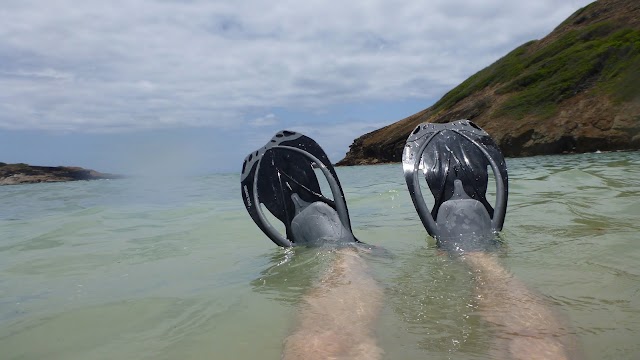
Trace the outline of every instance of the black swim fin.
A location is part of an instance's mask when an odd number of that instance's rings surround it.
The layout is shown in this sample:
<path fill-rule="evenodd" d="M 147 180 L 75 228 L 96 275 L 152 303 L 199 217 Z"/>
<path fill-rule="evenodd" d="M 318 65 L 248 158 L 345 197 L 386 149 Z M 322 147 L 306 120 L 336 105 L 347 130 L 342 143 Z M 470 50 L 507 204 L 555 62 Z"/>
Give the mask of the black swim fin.
<path fill-rule="evenodd" d="M 424 123 L 417 126 L 407 139 L 403 154 L 403 167 L 405 179 L 414 205 L 427 232 L 437 240 L 439 245 L 452 244 L 457 247 L 463 242 L 491 237 L 503 228 L 506 211 L 508 192 L 508 177 L 506 163 L 498 146 L 487 133 L 471 121 L 461 120 L 444 124 Z M 427 207 L 419 183 L 419 170 L 424 173 L 427 184 L 434 198 L 434 205 L 430 211 Z M 490 165 L 496 182 L 496 201 L 493 207 L 487 202 L 488 170 Z"/>
<path fill-rule="evenodd" d="M 309 242 L 315 237 L 327 236 L 356 241 L 352 234 L 348 211 L 343 191 L 336 173 L 327 156 L 320 146 L 313 139 L 298 133 L 284 130 L 279 132 L 262 148 L 248 155 L 242 165 L 241 188 L 243 201 L 251 217 L 259 227 L 275 244 L 285 247 L 292 246 L 296 243 Z M 265 216 L 262 205 L 285 225 L 286 234 L 282 234 L 271 225 Z M 333 200 L 323 195 L 314 168 L 319 169 L 325 177 L 332 193 Z"/>

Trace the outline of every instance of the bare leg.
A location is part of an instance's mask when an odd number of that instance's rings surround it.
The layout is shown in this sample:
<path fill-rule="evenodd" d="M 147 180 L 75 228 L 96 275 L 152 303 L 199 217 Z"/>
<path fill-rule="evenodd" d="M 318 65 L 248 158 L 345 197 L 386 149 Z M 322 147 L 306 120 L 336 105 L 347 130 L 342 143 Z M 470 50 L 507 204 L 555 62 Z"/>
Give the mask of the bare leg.
<path fill-rule="evenodd" d="M 496 346 L 494 358 L 519 359 L 567 359 L 571 358 L 569 345 L 575 341 L 566 326 L 554 314 L 543 298 L 529 289 L 498 263 L 494 255 L 480 252 L 472 252 L 464 255 L 463 259 L 475 273 L 477 285 L 476 290 L 480 305 L 482 316 L 496 328 Z"/>
<path fill-rule="evenodd" d="M 299 313 L 297 330 L 285 340 L 283 359 L 303 359 L 307 360 L 320 359 L 380 359 L 383 352 L 377 345 L 372 333 L 374 322 L 381 308 L 382 291 L 368 272 L 366 264 L 354 249 L 343 249 L 338 251 L 336 260 L 319 284 L 304 296 L 304 303 Z"/>

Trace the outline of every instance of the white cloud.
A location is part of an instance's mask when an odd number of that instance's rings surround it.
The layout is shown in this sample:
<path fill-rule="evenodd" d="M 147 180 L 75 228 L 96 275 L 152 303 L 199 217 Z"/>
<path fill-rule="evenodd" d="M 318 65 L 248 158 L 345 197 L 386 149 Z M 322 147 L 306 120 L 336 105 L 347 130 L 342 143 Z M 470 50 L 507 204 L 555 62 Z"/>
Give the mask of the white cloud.
<path fill-rule="evenodd" d="M 235 127 L 254 114 L 271 112 L 275 108 L 315 111 L 332 105 L 371 101 L 438 97 L 464 79 L 527 40 L 542 37 L 574 11 L 587 4 L 588 0 L 517 2 L 506 0 L 408 1 L 398 2 L 366 0 L 332 2 L 319 0 L 266 2 L 245 0 L 223 2 L 193 1 L 37 1 L 4 1 L 0 21 L 0 129 L 44 129 L 82 132 L 115 131 L 186 126 Z M 273 125 L 275 117 L 251 121 L 254 126 Z"/>
<path fill-rule="evenodd" d="M 278 124 L 278 120 L 276 116 L 271 113 L 264 116 L 257 118 L 253 119 L 250 123 L 252 125 L 257 127 L 261 127 L 272 126 Z"/>

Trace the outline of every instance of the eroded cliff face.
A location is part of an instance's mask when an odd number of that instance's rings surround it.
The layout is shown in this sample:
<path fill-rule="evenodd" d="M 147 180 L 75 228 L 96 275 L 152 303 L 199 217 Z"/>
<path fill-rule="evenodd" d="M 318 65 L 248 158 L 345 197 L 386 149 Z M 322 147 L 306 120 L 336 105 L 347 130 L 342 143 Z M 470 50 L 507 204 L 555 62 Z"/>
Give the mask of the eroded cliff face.
<path fill-rule="evenodd" d="M 640 101 L 619 104 L 606 97 L 596 98 L 578 96 L 565 102 L 557 115 L 551 118 L 543 119 L 530 118 L 515 126 L 501 126 L 497 124 L 479 122 L 479 126 L 485 126 L 501 147 L 506 156 L 526 156 L 546 154 L 577 153 L 600 151 L 629 150 L 640 149 Z"/>
<path fill-rule="evenodd" d="M 461 119 L 472 120 L 488 132 L 501 147 L 506 156 L 528 156 L 533 155 L 640 149 L 640 0 L 600 0 L 576 12 L 543 39 L 526 43 L 471 77 L 448 93 L 434 105 L 418 113 L 392 124 L 357 138 L 344 159 L 337 165 L 371 164 L 401 161 L 402 150 L 409 133 L 419 124 L 425 122 L 443 123 Z"/>

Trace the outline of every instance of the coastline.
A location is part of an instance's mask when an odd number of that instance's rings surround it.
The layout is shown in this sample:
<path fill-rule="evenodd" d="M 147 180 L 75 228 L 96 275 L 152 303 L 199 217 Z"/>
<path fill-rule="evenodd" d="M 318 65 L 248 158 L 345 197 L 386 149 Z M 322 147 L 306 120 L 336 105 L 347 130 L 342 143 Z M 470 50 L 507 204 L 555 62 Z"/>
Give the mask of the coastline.
<path fill-rule="evenodd" d="M 103 173 L 90 169 L 79 167 L 60 166 L 56 167 L 42 166 L 34 166 L 22 163 L 12 164 L 7 164 L 0 161 L 0 185 L 13 185 L 37 183 L 62 182 L 70 181 L 91 180 L 118 179 L 124 178 L 123 175 Z"/>

